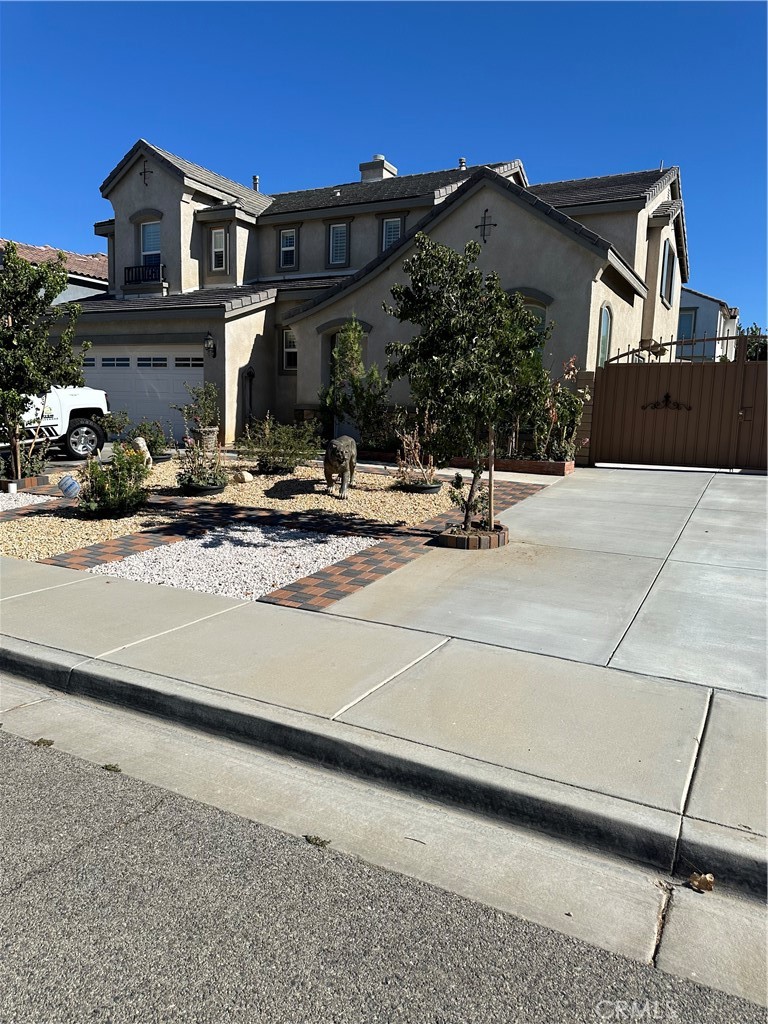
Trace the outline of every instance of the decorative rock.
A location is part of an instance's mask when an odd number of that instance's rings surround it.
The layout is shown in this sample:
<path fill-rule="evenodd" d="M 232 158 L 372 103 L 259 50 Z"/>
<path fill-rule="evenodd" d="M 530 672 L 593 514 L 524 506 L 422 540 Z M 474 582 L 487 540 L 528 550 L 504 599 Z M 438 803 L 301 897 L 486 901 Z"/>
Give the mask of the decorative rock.
<path fill-rule="evenodd" d="M 64 475 L 57 484 L 62 493 L 67 498 L 75 498 L 79 495 L 81 488 L 80 483 L 70 475 Z"/>
<path fill-rule="evenodd" d="M 146 441 L 142 436 L 137 436 L 131 443 L 131 447 L 138 452 L 142 454 L 145 466 L 151 469 L 153 465 L 153 461 Z"/>
<path fill-rule="evenodd" d="M 236 483 L 246 483 L 254 480 L 254 475 L 245 470 L 237 470 L 233 475 L 233 481 Z"/>

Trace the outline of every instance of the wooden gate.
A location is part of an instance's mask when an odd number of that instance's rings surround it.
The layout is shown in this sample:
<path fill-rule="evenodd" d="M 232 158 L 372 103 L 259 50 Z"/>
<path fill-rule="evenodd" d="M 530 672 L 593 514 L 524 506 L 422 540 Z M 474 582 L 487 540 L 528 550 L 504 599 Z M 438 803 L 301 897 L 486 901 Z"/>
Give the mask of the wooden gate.
<path fill-rule="evenodd" d="M 590 456 L 590 464 L 607 463 L 685 467 L 766 470 L 766 453 L 768 362 L 747 359 L 747 344 L 756 340 L 739 337 L 732 362 L 711 357 L 713 339 L 707 339 L 704 358 L 695 359 L 696 341 L 633 350 L 610 359 L 596 373 Z"/>

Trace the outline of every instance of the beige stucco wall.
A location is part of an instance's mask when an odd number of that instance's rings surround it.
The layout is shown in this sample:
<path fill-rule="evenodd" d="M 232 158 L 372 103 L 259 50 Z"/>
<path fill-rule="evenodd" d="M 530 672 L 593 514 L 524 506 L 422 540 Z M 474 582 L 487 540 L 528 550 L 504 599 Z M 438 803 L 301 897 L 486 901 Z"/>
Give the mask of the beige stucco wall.
<path fill-rule="evenodd" d="M 611 338 L 607 356 L 611 357 L 622 351 L 639 346 L 642 327 L 643 302 L 637 295 L 632 305 L 602 280 L 597 280 L 594 285 L 590 310 L 589 327 L 589 343 L 587 359 L 584 365 L 592 370 L 596 367 L 599 351 L 600 322 L 603 305 L 609 305 L 612 317 Z"/>
<path fill-rule="evenodd" d="M 572 213 L 572 217 L 613 244 L 618 251 L 642 277 L 644 267 L 640 269 L 638 262 L 644 263 L 645 253 L 645 231 L 641 221 L 647 222 L 647 217 L 642 209 L 623 211 L 586 214 Z"/>
<path fill-rule="evenodd" d="M 122 293 L 125 266 L 138 266 L 141 261 L 140 228 L 130 222 L 130 217 L 144 209 L 155 209 L 162 212 L 161 227 L 161 259 L 166 268 L 166 275 L 171 291 L 179 292 L 182 286 L 181 247 L 180 243 L 184 189 L 182 181 L 169 173 L 154 159 L 147 157 L 147 169 L 152 171 L 146 186 L 140 173 L 144 165 L 144 156 L 140 154 L 109 193 L 108 198 L 113 207 L 115 220 L 115 281 L 117 293 Z"/>
<path fill-rule="evenodd" d="M 330 223 L 339 223 L 349 220 L 342 207 L 335 218 L 329 215 L 317 217 L 300 214 L 295 222 L 277 224 L 262 220 L 259 232 L 259 264 L 263 275 L 267 277 L 284 273 L 278 266 L 278 235 L 281 228 L 294 226 L 300 223 L 299 234 L 299 261 L 298 274 L 319 274 L 334 273 L 334 269 L 327 266 L 327 228 Z M 378 215 L 372 213 L 356 213 L 349 222 L 350 254 L 350 267 L 341 271 L 347 274 L 362 267 L 380 254 L 380 221 Z M 405 227 L 406 231 L 427 212 L 424 208 L 405 214 Z M 391 217 L 399 217 L 404 211 L 391 211 Z"/>
<path fill-rule="evenodd" d="M 221 401 L 222 437 L 225 443 L 231 442 L 241 431 L 243 423 L 246 388 L 242 386 L 241 375 L 249 365 L 253 365 L 256 374 L 253 384 L 254 397 L 259 397 L 269 378 L 269 369 L 260 365 L 259 345 L 265 334 L 267 315 L 267 309 L 259 309 L 240 317 L 220 321 L 213 333 L 218 348 L 215 359 L 206 353 L 204 374 L 206 381 L 212 381 L 218 386 Z"/>
<path fill-rule="evenodd" d="M 521 205 L 491 185 L 483 184 L 445 217 L 432 225 L 428 233 L 436 241 L 461 250 L 468 239 L 479 237 L 476 227 L 486 208 L 496 225 L 482 251 L 479 264 L 484 271 L 497 270 L 505 287 L 533 287 L 554 297 L 548 309 L 548 320 L 557 324 L 544 352 L 545 364 L 558 371 L 562 362 L 575 354 L 583 366 L 587 357 L 592 301 L 593 281 L 603 264 L 602 258 L 525 205 Z M 405 280 L 401 264 L 413 249 L 398 252 L 398 259 L 361 286 L 292 325 L 297 337 L 299 365 L 297 400 L 300 405 L 313 405 L 323 380 L 328 346 L 316 330 L 326 322 L 353 314 L 373 325 L 367 343 L 367 362 L 386 363 L 385 347 L 392 341 L 408 341 L 415 331 L 409 324 L 400 324 L 382 311 L 382 301 L 389 299 L 392 285 Z M 408 391 L 403 383 L 393 393 L 394 401 L 404 401 Z"/>
<path fill-rule="evenodd" d="M 652 338 L 658 341 L 668 341 L 677 337 L 681 288 L 681 280 L 679 259 L 676 264 L 671 305 L 667 305 L 661 294 L 661 277 L 663 266 L 664 243 L 668 240 L 677 253 L 677 247 L 673 225 L 666 225 L 661 228 L 649 228 L 648 263 L 646 277 L 648 296 L 646 300 L 642 326 L 642 338 L 647 339 Z"/>

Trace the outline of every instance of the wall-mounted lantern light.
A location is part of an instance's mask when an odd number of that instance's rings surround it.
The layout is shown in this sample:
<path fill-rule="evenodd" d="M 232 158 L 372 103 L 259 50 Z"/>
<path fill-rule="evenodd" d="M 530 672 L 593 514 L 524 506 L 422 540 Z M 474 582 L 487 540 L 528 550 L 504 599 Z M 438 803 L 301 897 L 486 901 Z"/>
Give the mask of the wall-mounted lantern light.
<path fill-rule="evenodd" d="M 210 331 L 208 331 L 204 340 L 204 351 L 214 359 L 216 356 L 216 344 Z"/>

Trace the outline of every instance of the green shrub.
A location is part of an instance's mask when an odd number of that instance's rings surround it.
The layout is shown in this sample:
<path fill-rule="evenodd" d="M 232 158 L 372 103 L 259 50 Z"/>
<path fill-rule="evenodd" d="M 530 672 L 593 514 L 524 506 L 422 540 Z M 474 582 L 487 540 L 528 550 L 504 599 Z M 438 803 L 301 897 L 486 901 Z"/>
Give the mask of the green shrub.
<path fill-rule="evenodd" d="M 219 394 L 218 387 L 212 382 L 208 382 L 198 385 L 190 385 L 185 381 L 184 386 L 190 397 L 190 403 L 182 405 L 172 405 L 171 408 L 180 411 L 188 428 L 199 429 L 210 427 L 218 427 L 220 423 L 219 402 Z"/>
<path fill-rule="evenodd" d="M 153 458 L 165 454 L 169 441 L 161 424 L 158 420 L 150 421 L 144 419 L 125 434 L 127 440 L 132 440 L 138 437 L 143 437 L 147 444 L 150 454 Z"/>
<path fill-rule="evenodd" d="M 130 418 L 126 410 L 121 410 L 107 413 L 99 420 L 109 440 L 113 440 L 119 437 L 127 428 L 130 422 Z"/>
<path fill-rule="evenodd" d="M 236 442 L 235 447 L 241 459 L 257 465 L 260 472 L 268 474 L 293 473 L 299 463 L 317 456 L 321 444 L 315 421 L 305 421 L 298 424 L 280 424 L 268 413 L 265 419 L 253 421 L 246 429 L 242 437 Z"/>
<path fill-rule="evenodd" d="M 222 487 L 227 485 L 229 477 L 221 462 L 221 450 L 219 446 L 212 448 L 205 448 L 202 444 L 194 443 L 190 441 L 181 449 L 176 448 L 179 459 L 179 470 L 177 474 L 177 483 L 182 487 L 189 485 L 200 487 Z"/>
<path fill-rule="evenodd" d="M 147 491 L 144 484 L 150 472 L 141 453 L 116 442 L 113 447 L 113 457 L 111 463 L 105 464 L 96 459 L 90 459 L 80 473 L 81 490 L 79 498 L 79 508 L 84 515 L 96 518 L 132 514 L 146 503 Z"/>

